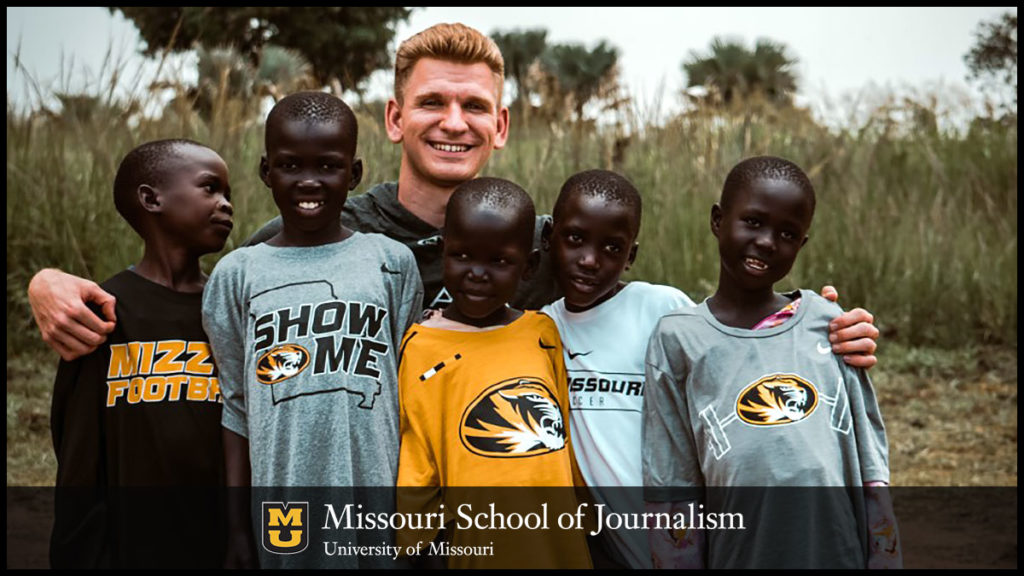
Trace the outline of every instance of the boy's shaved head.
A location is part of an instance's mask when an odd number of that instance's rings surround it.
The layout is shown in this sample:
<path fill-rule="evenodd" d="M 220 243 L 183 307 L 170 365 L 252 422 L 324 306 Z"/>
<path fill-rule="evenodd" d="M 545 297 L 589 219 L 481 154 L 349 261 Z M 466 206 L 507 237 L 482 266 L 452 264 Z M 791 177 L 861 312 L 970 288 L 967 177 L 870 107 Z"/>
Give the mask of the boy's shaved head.
<path fill-rule="evenodd" d="M 521 239 L 527 251 L 532 248 L 535 223 L 535 209 L 531 198 L 521 187 L 510 181 L 499 178 L 486 177 L 470 180 L 458 186 L 448 202 L 446 213 L 446 222 L 451 223 L 459 219 L 470 217 L 477 214 L 488 213 L 516 223 L 521 232 Z"/>
<path fill-rule="evenodd" d="M 724 211 L 728 209 L 737 192 L 748 187 L 758 180 L 778 180 L 792 183 L 806 195 L 813 214 L 816 201 L 814 188 L 804 171 L 797 165 L 789 160 L 772 156 L 758 156 L 743 160 L 733 167 L 726 178 L 719 203 Z"/>
<path fill-rule="evenodd" d="M 346 151 L 355 154 L 358 128 L 356 117 L 348 105 L 338 97 L 322 92 L 305 91 L 290 95 L 277 102 L 266 119 L 265 145 L 269 151 L 274 134 L 282 122 L 300 121 L 309 123 L 338 124 L 342 127 L 344 133 L 350 135 L 351 147 Z"/>
<path fill-rule="evenodd" d="M 553 214 L 555 221 L 559 220 L 569 199 L 578 196 L 601 199 L 605 202 L 626 206 L 634 215 L 634 228 L 632 232 L 634 236 L 639 232 L 642 210 L 641 196 L 633 184 L 627 179 L 621 175 L 607 170 L 594 169 L 581 172 L 570 177 L 563 185 L 554 207 Z"/>
<path fill-rule="evenodd" d="M 146 185 L 156 188 L 165 185 L 174 174 L 181 156 L 180 151 L 186 147 L 192 146 L 207 148 L 203 145 L 189 139 L 165 139 L 145 143 L 131 150 L 121 162 L 115 176 L 113 189 L 115 208 L 137 233 L 142 234 L 140 218 L 142 213 L 138 192 L 139 186 Z"/>

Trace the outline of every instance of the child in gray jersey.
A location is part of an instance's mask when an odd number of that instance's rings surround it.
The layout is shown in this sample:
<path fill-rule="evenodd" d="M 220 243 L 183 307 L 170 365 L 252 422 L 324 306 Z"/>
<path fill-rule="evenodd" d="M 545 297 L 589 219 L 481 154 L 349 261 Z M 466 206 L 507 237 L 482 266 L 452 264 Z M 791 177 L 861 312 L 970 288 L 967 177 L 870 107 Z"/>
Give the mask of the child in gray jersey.
<path fill-rule="evenodd" d="M 284 222 L 281 231 L 263 244 L 236 250 L 221 260 L 212 274 L 204 296 L 203 319 L 221 374 L 226 471 L 229 486 L 395 486 L 399 452 L 397 366 L 400 338 L 422 310 L 422 288 L 413 255 L 408 248 L 381 235 L 356 233 L 343 226 L 338 218 L 348 192 L 359 183 L 363 164 L 355 157 L 357 125 L 353 113 L 340 99 L 324 93 L 304 92 L 283 98 L 269 114 L 266 126 L 266 154 L 260 161 L 260 177 L 272 192 Z M 245 528 L 244 518 L 233 525 L 227 564 L 249 564 L 253 556 L 236 534 Z M 301 555 L 261 555 L 260 563 L 294 567 L 302 563 Z M 367 567 L 361 559 L 342 560 L 330 567 Z"/>
<path fill-rule="evenodd" d="M 839 308 L 808 290 L 779 295 L 772 287 L 786 276 L 807 239 L 815 204 L 813 186 L 798 165 L 776 157 L 755 157 L 737 164 L 727 177 L 720 200 L 711 210 L 711 227 L 720 247 L 720 278 L 716 293 L 696 308 L 678 310 L 660 319 L 647 351 L 642 455 L 645 499 L 654 513 L 686 512 L 686 529 L 654 529 L 649 532 L 655 567 L 856 567 L 901 565 L 894 520 L 885 492 L 870 486 L 866 494 L 837 488 L 883 485 L 889 482 L 887 440 L 872 386 L 864 370 L 853 369 L 829 352 L 828 325 Z M 693 530 L 702 523 L 696 515 L 709 500 L 723 513 L 747 512 L 744 530 Z M 772 490 L 756 494 L 748 487 L 807 487 L 799 492 Z"/>

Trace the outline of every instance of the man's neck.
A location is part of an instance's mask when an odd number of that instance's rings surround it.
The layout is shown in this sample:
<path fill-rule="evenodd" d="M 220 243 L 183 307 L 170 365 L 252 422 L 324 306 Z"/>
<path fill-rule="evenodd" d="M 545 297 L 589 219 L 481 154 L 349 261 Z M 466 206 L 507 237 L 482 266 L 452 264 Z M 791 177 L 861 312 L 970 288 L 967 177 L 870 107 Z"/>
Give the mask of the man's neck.
<path fill-rule="evenodd" d="M 443 228 L 447 204 L 456 186 L 444 187 L 428 182 L 418 177 L 406 166 L 404 158 L 398 182 L 398 200 L 404 208 L 423 221 L 437 228 Z"/>

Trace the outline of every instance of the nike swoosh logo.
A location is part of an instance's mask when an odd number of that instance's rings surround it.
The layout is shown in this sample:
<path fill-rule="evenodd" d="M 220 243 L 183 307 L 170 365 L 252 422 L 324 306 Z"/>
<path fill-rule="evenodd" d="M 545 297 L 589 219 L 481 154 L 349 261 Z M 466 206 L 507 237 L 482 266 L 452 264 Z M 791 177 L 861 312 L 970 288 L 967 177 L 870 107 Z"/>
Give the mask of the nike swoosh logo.
<path fill-rule="evenodd" d="M 399 275 L 402 273 L 399 271 L 394 271 L 387 268 L 386 264 L 382 263 L 381 266 L 380 271 L 386 273 L 394 275 Z"/>
<path fill-rule="evenodd" d="M 441 243 L 441 235 L 437 235 L 422 239 L 416 242 L 417 246 L 429 246 L 436 245 Z"/>
<path fill-rule="evenodd" d="M 579 356 L 584 356 L 589 355 L 592 351 L 593 350 L 581 353 L 572 353 L 571 351 L 567 351 L 570 360 L 572 360 Z"/>
<path fill-rule="evenodd" d="M 823 355 L 832 353 L 831 346 L 823 346 L 820 342 L 816 344 L 818 353 Z"/>
<path fill-rule="evenodd" d="M 539 346 L 543 349 L 555 349 L 556 347 L 557 346 L 547 345 L 545 344 L 542 339 L 538 339 Z"/>

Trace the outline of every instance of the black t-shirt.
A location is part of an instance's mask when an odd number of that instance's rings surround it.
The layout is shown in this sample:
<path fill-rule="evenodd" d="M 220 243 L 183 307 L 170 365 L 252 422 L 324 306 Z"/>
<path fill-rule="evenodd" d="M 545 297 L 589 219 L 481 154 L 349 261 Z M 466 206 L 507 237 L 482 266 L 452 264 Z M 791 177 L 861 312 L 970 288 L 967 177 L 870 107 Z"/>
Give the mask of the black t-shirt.
<path fill-rule="evenodd" d="M 116 298 L 117 325 L 105 343 L 92 353 L 72 362 L 60 361 L 53 393 L 51 431 L 58 464 L 54 531 L 51 540 L 51 564 L 55 567 L 216 567 L 222 565 L 223 535 L 218 490 L 224 483 L 220 393 L 215 366 L 201 321 L 201 293 L 180 293 L 154 283 L 130 271 L 123 271 L 101 285 Z"/>
<path fill-rule="evenodd" d="M 366 233 L 380 233 L 409 247 L 415 257 L 424 287 L 424 308 L 444 308 L 451 300 L 442 283 L 442 259 L 441 230 L 425 222 L 407 210 L 398 200 L 397 182 L 390 182 L 377 185 L 364 194 L 351 197 L 346 202 L 341 217 L 343 224 L 350 229 Z M 529 281 L 521 282 L 511 306 L 522 309 L 538 309 L 558 299 L 561 294 L 555 282 L 549 254 L 541 249 L 541 261 L 537 271 Z M 282 221 L 279 215 L 265 225 L 246 241 L 245 245 L 252 245 L 264 242 L 281 231 Z M 533 248 L 540 249 L 541 232 L 545 223 L 551 223 L 550 215 L 537 216 Z"/>

